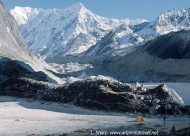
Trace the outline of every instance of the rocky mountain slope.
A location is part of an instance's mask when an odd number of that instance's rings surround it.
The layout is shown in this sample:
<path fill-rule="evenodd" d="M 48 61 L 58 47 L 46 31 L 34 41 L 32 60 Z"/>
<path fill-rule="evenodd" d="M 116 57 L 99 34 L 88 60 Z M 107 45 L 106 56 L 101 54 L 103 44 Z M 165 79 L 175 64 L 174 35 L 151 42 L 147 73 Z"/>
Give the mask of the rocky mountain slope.
<path fill-rule="evenodd" d="M 4 79 L 8 78 L 5 73 L 4 73 L 6 69 L 7 70 L 9 70 L 5 67 L 11 67 L 15 70 L 15 71 L 20 72 L 16 70 L 19 66 L 20 67 L 23 67 L 24 69 L 30 71 L 28 72 L 43 71 L 46 75 L 47 80 L 48 80 L 52 82 L 57 82 L 61 83 L 61 79 L 60 79 L 47 70 L 48 69 L 53 71 L 56 72 L 56 70 L 47 64 L 41 59 L 39 59 L 31 54 L 29 50 L 28 50 L 22 37 L 18 29 L 18 27 L 16 21 L 15 21 L 13 16 L 9 13 L 4 4 L 1 1 L 0 6 L 0 32 L 1 30 L 0 39 L 0 55 L 1 69 L 5 69 L 3 70 L 4 72 L 2 73 L 0 73 L 0 76 L 5 78 Z M 17 65 L 18 67 L 13 67 L 11 65 L 13 62 L 16 63 L 15 66 Z M 11 64 L 8 66 L 8 63 L 5 66 L 5 62 L 10 62 L 9 63 Z M 6 71 L 6 74 L 8 72 L 10 71 Z"/>
<path fill-rule="evenodd" d="M 116 55 L 120 53 L 127 53 L 131 52 L 138 46 L 143 43 L 144 39 L 143 39 L 132 31 L 132 30 L 128 28 L 130 27 L 123 24 L 113 30 L 109 32 L 99 41 L 95 45 L 90 48 L 85 52 L 84 52 L 82 56 L 94 56 L 111 55 Z"/>
<path fill-rule="evenodd" d="M 96 58 L 91 60 L 85 59 L 85 61 L 79 61 L 83 63 L 87 62 L 91 64 L 93 68 L 84 70 L 85 73 L 90 76 L 97 75 L 102 75 L 109 76 L 124 82 L 182 82 L 190 82 L 190 74 L 189 70 L 190 64 L 189 52 L 190 44 L 190 30 L 182 30 L 177 32 L 172 32 L 168 34 L 159 36 L 152 40 L 139 47 L 134 51 L 129 53 L 117 56 L 112 56 Z M 78 76 L 81 74 L 80 70 L 78 73 L 74 74 Z"/>
<path fill-rule="evenodd" d="M 148 81 L 155 82 L 190 82 L 190 74 L 189 70 L 190 64 L 189 53 L 190 43 L 189 38 L 190 31 L 182 30 L 182 31 L 170 33 L 162 36 L 160 36 L 142 46 L 132 53 L 129 54 L 122 57 L 115 58 L 115 59 L 111 58 L 105 61 L 104 62 L 104 69 L 106 66 L 106 71 L 110 74 L 115 75 L 112 77 L 117 77 L 126 81 L 139 81 L 144 82 Z"/>
<path fill-rule="evenodd" d="M 159 37 L 149 43 L 147 43 L 146 47 L 146 51 L 150 54 L 160 58 L 163 59 L 190 59 L 190 31 L 183 30 L 174 33 L 170 33 L 166 35 Z"/>
<path fill-rule="evenodd" d="M 7 57 L 14 58 L 22 60 L 29 58 L 29 56 L 32 56 L 29 51 L 25 46 L 24 41 L 21 36 L 19 30 L 18 30 L 16 21 L 14 19 L 3 4 L 4 3 L 0 3 L 0 25 L 1 23 L 0 28 L 1 32 L 0 39 L 0 55 Z"/>

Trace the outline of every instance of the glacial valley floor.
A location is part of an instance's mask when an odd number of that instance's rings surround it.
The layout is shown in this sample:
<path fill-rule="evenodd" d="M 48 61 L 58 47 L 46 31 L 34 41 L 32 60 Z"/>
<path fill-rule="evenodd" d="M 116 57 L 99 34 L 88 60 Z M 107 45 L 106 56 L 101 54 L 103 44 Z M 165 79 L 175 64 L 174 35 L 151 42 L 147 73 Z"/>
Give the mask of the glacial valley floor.
<path fill-rule="evenodd" d="M 80 130 L 85 130 L 90 129 L 97 130 L 101 129 L 102 130 L 110 130 L 110 128 L 126 128 L 130 126 L 138 125 L 139 123 L 134 121 L 138 114 L 112 113 L 105 112 L 88 110 L 66 104 L 53 103 L 40 101 L 34 101 L 26 99 L 17 98 L 4 96 L 0 96 L 0 136 L 15 136 L 44 135 L 55 135 L 68 134 L 72 134 Z M 163 118 L 151 117 L 146 116 L 141 124 L 149 128 L 153 128 L 154 130 L 161 131 L 169 132 L 173 124 L 178 123 L 182 123 L 190 121 L 190 118 L 186 117 L 169 117 L 167 120 L 166 125 L 163 124 Z M 125 129 L 121 131 L 126 131 Z"/>

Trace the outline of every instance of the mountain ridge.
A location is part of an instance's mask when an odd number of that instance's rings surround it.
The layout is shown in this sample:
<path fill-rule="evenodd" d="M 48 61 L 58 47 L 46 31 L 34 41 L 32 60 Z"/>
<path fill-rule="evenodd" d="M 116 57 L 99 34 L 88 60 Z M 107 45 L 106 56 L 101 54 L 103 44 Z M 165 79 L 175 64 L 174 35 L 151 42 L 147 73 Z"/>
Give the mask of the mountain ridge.
<path fill-rule="evenodd" d="M 121 20 L 109 18 L 102 17 L 93 13 L 88 9 L 81 3 L 75 3 L 69 7 L 62 9 L 46 9 L 24 8 L 20 7 L 20 9 L 27 9 L 25 14 L 29 13 L 27 17 L 29 21 L 25 21 L 25 24 L 20 25 L 20 29 L 29 48 L 34 54 L 41 56 L 47 61 L 49 60 L 56 63 L 58 58 L 60 59 L 69 58 L 65 56 L 79 57 L 87 54 L 86 58 L 91 54 L 96 55 L 96 54 L 104 56 L 105 55 L 113 55 L 119 54 L 123 52 L 129 52 L 134 51 L 138 43 L 140 45 L 145 43 L 150 40 L 151 40 L 160 35 L 164 35 L 171 32 L 175 32 L 183 29 L 187 30 L 190 28 L 189 9 L 177 10 L 171 10 L 164 13 L 159 16 L 154 20 L 150 22 L 142 19 L 138 20 L 131 20 L 127 19 Z M 97 50 L 103 50 L 100 48 L 109 48 L 111 51 L 102 51 L 102 54 L 98 53 L 88 53 L 97 51 L 92 51 L 93 48 L 98 48 L 97 44 L 101 42 L 102 38 L 108 41 L 106 35 L 111 32 L 115 31 L 118 27 L 124 25 L 132 32 L 128 36 L 122 37 L 118 37 L 116 34 L 111 40 L 117 39 L 124 42 L 119 42 L 105 43 Z M 17 11 L 18 7 L 15 9 L 11 10 L 11 12 L 16 19 L 19 24 L 23 23 L 21 11 Z M 131 42 L 130 39 L 135 39 L 141 42 Z M 21 21 L 18 19 L 21 18 Z M 44 39 L 43 41 L 40 39 Z"/>
<path fill-rule="evenodd" d="M 190 9 L 184 9 L 180 10 L 170 10 L 164 13 L 159 16 L 144 28 L 138 32 L 136 33 L 140 36 L 146 39 L 147 39 L 152 36 L 155 37 L 160 36 L 158 35 L 163 35 L 167 34 L 171 32 L 176 32 L 183 29 L 188 30 L 190 29 Z"/>
<path fill-rule="evenodd" d="M 147 20 L 132 20 L 126 19 L 124 20 L 112 19 L 99 16 L 93 13 L 89 10 L 84 7 L 81 3 L 77 3 L 79 4 L 74 4 L 67 8 L 63 9 L 49 9 L 40 11 L 36 17 L 31 17 L 31 20 L 27 23 L 20 26 L 22 34 L 28 46 L 33 52 L 34 54 L 42 56 L 46 60 L 54 58 L 56 59 L 56 56 L 63 57 L 69 55 L 78 56 L 79 54 L 84 52 L 94 45 L 107 33 L 114 28 L 120 26 L 118 25 L 124 24 L 128 26 L 130 25 L 136 25 Z M 16 12 L 20 12 L 15 10 L 11 10 L 11 13 L 17 18 Z M 43 37 L 43 43 L 41 40 Z M 44 26 L 49 26 L 47 27 Z"/>

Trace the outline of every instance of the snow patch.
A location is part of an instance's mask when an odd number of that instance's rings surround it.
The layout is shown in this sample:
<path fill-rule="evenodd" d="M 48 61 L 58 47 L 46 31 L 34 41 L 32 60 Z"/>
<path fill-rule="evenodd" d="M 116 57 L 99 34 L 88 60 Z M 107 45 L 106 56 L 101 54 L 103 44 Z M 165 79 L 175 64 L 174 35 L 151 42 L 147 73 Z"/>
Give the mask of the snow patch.
<path fill-rule="evenodd" d="M 178 103 L 182 106 L 184 106 L 185 105 L 183 99 L 177 94 L 175 90 L 168 88 L 165 84 L 161 87 L 164 87 L 162 89 L 167 92 L 169 93 L 169 94 L 173 99 L 173 101 Z"/>

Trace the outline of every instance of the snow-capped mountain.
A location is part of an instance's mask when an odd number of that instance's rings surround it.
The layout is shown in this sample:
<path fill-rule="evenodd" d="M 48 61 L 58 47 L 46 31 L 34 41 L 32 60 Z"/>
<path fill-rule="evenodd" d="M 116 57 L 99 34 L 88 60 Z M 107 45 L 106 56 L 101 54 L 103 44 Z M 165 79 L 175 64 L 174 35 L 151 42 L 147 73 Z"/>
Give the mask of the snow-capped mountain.
<path fill-rule="evenodd" d="M 150 22 L 140 19 L 134 20 L 124 19 L 126 20 L 111 19 L 99 16 L 93 13 L 82 5 L 81 3 L 77 3 L 65 9 L 38 9 L 27 7 L 15 7 L 15 9 L 11 10 L 11 13 L 15 18 L 20 26 L 20 29 L 25 40 L 29 48 L 34 54 L 39 55 L 49 62 L 57 63 L 59 59 L 60 61 L 66 56 L 70 57 L 73 56 L 83 56 L 110 55 L 114 55 L 123 52 L 130 52 L 140 45 L 144 43 L 148 40 L 152 39 L 160 35 L 163 35 L 168 33 L 190 28 L 190 14 L 189 9 L 183 10 L 178 11 L 174 10 L 169 11 L 156 18 L 154 21 Z"/>
<path fill-rule="evenodd" d="M 28 7 L 23 8 L 21 7 L 16 6 L 14 10 L 11 11 L 11 14 L 14 16 L 16 21 L 17 21 L 18 25 L 22 25 L 25 24 L 31 20 L 37 15 L 38 15 L 41 10 L 42 12 L 42 9 L 39 9 Z"/>
<path fill-rule="evenodd" d="M 104 36 L 111 30 L 123 24 L 127 26 L 131 25 L 135 25 L 147 21 L 142 19 L 135 20 L 131 20 L 127 19 L 123 20 L 111 19 L 99 16 L 93 13 L 89 10 L 84 7 L 81 3 L 77 3 L 65 9 L 46 9 L 48 10 L 40 9 L 33 9 L 28 7 L 24 8 L 19 7 L 15 7 L 15 9 L 11 10 L 11 13 L 15 18 L 20 26 L 20 28 L 28 46 L 32 50 L 34 54 L 40 55 L 44 58 L 54 60 L 58 57 L 63 57 L 69 55 L 77 55 L 84 52 L 94 45 Z"/>
<path fill-rule="evenodd" d="M 15 22 L 14 18 L 8 11 L 2 2 L 0 0 L 0 32 L 1 30 L 0 37 L 0 61 L 3 62 L 1 66 L 2 68 L 6 62 L 8 62 L 6 66 L 5 65 L 4 70 L 7 65 L 14 63 L 16 66 L 15 62 L 17 62 L 17 64 L 31 72 L 38 71 L 42 71 L 46 74 L 48 79 L 52 81 L 56 81 L 60 83 L 61 80 L 55 76 L 50 72 L 47 71 L 47 69 L 51 70 L 55 72 L 56 72 L 56 70 L 50 66 L 41 59 L 39 59 L 31 54 L 29 50 L 28 50 L 22 37 L 18 29 L 18 27 L 16 21 Z M 6 74 L 0 72 L 0 76 L 2 76 L 2 74 Z M 8 66 L 14 68 L 14 66 L 12 65 Z M 6 71 L 8 73 L 12 71 Z"/>
<path fill-rule="evenodd" d="M 86 51 L 83 55 L 86 56 L 93 56 L 110 55 L 114 55 L 125 51 L 126 52 L 130 52 L 134 50 L 136 46 L 140 45 L 140 43 L 143 43 L 144 39 L 143 39 L 132 31 L 129 27 L 123 24 L 113 30 L 109 32 L 99 41 L 93 46 Z"/>
<path fill-rule="evenodd" d="M 153 38 L 160 35 L 164 35 L 171 32 L 174 32 L 185 29 L 186 30 L 188 30 L 190 27 L 190 9 L 186 9 L 182 10 L 171 10 L 163 14 L 158 17 L 152 22 L 142 27 L 141 28 L 137 33 L 140 36 L 146 39 L 153 37 L 151 38 Z"/>
<path fill-rule="evenodd" d="M 169 34 L 159 36 L 152 40 L 141 46 L 131 53 L 127 54 L 124 56 L 106 58 L 102 60 L 100 65 L 95 67 L 96 71 L 102 71 L 101 75 L 108 75 L 115 78 L 123 81 L 124 82 L 151 82 L 190 82 L 190 73 L 189 69 L 190 59 L 190 30 L 180 30 L 182 31 L 167 33 Z"/>

